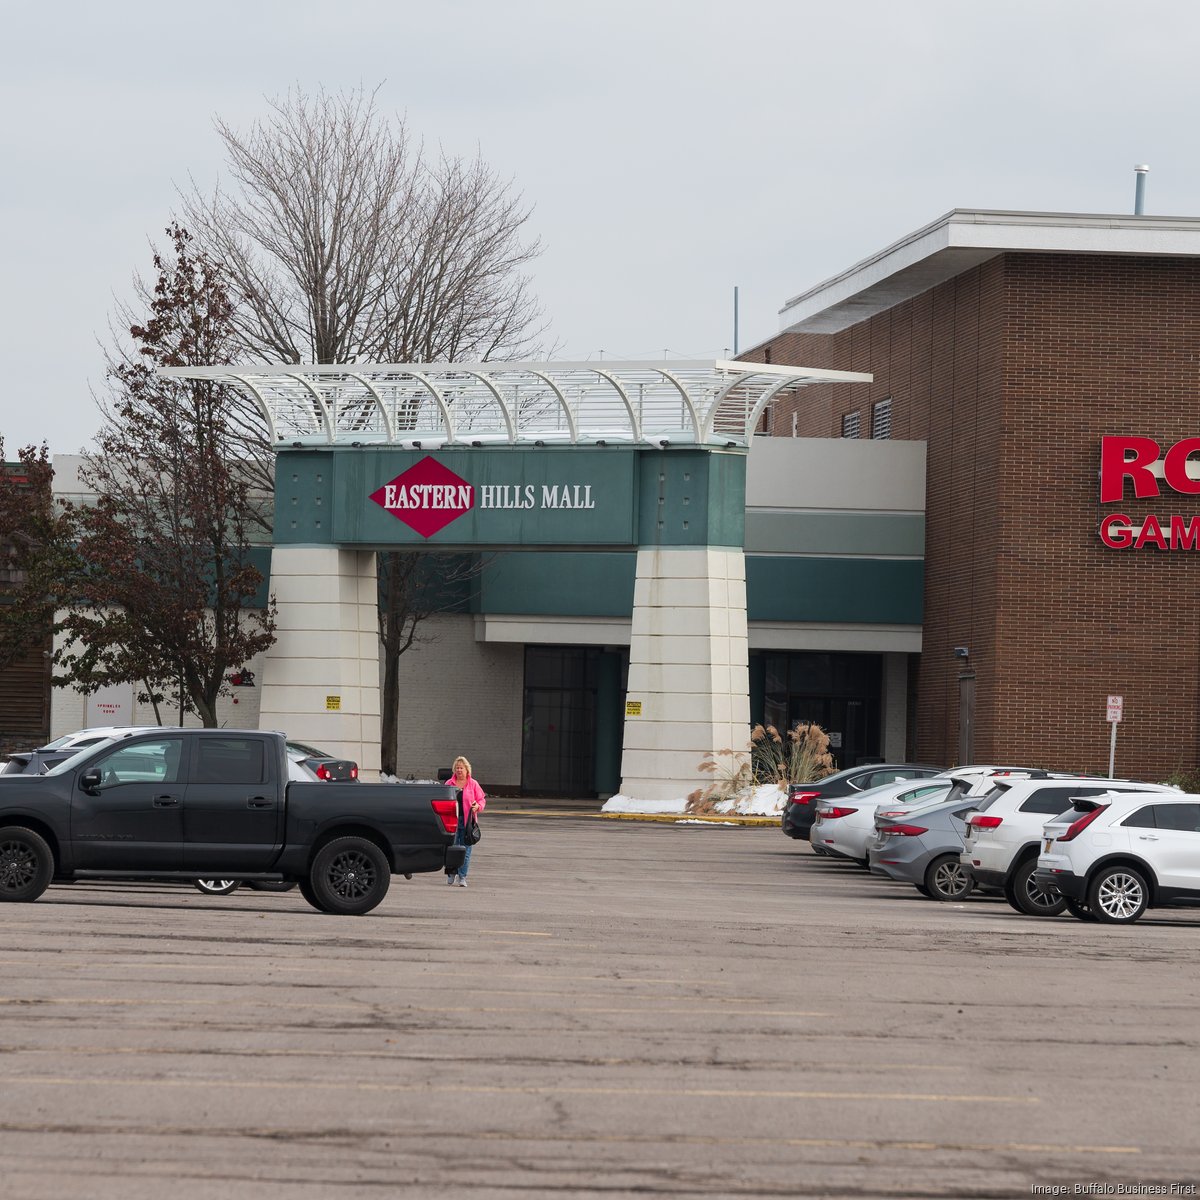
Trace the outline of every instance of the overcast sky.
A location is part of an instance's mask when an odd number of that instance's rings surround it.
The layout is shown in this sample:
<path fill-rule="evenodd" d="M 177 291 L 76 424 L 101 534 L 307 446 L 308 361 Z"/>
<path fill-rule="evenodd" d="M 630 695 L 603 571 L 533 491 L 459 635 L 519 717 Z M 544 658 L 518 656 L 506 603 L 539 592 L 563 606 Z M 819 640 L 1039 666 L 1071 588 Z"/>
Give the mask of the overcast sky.
<path fill-rule="evenodd" d="M 208 189 L 223 170 L 214 115 L 243 129 L 292 84 L 331 89 L 381 85 L 380 105 L 406 116 L 412 132 L 456 155 L 479 152 L 535 206 L 531 227 L 544 243 L 534 282 L 563 358 L 717 357 L 733 345 L 732 292 L 740 287 L 742 350 L 775 332 L 783 301 L 956 207 L 1120 213 L 1132 211 L 1135 163 L 1148 162 L 1147 213 L 1200 214 L 1200 158 L 1196 153 L 1200 76 L 1195 67 L 1200 7 L 1183 0 L 1012 0 L 988 5 L 942 0 L 361 0 L 211 0 L 203 5 L 137 0 L 9 0 L 0 50 L 4 389 L 0 425 L 11 458 L 16 445 L 46 440 L 55 452 L 76 452 L 94 435 L 99 419 L 90 392 L 103 378 L 99 347 L 115 297 L 128 298 L 132 273 L 149 271 L 148 239 L 160 237 L 189 175 Z"/>

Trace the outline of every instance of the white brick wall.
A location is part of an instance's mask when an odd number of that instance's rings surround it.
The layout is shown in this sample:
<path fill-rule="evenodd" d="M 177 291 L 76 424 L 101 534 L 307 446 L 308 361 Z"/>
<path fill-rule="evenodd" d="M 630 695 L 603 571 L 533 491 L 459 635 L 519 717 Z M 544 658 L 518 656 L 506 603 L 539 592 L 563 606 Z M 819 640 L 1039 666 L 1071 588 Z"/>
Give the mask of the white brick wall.
<path fill-rule="evenodd" d="M 231 695 L 218 699 L 217 709 L 219 726 L 234 729 L 258 729 L 260 686 L 231 688 Z M 86 727 L 86 696 L 72 688 L 56 687 L 51 691 L 51 740 Z M 157 722 L 151 704 L 135 704 L 133 725 L 153 725 Z M 179 723 L 179 708 L 167 702 L 159 706 L 163 724 L 171 725 Z M 257 683 L 262 683 L 262 655 L 247 664 L 255 674 Z M 183 724 L 197 727 L 201 724 L 194 714 L 186 714 Z"/>

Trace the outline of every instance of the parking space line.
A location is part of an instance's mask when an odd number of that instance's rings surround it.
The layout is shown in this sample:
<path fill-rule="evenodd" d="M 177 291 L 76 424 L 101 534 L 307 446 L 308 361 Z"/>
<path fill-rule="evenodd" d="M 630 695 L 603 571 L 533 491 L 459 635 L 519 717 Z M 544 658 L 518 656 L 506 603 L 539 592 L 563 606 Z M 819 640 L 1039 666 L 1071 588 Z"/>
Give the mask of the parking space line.
<path fill-rule="evenodd" d="M 457 1085 L 422 1083 L 412 1084 L 322 1080 L 322 1090 L 377 1092 L 496 1095 L 687 1097 L 701 1099 L 740 1099 L 915 1102 L 936 1103 L 969 1103 L 1015 1105 L 1039 1105 L 1041 1097 L 941 1093 L 699 1088 L 588 1087 L 557 1085 Z M 296 1080 L 269 1081 L 224 1079 L 132 1077 L 117 1079 L 47 1076 L 3 1075 L 0 1079 L 12 1085 L 195 1088 L 235 1088 L 243 1090 L 295 1090 Z"/>
<path fill-rule="evenodd" d="M 378 996 L 351 1003 L 290 1002 L 274 999 L 232 1001 L 228 996 L 211 999 L 195 998 L 167 999 L 94 997 L 72 998 L 63 997 L 37 998 L 0 997 L 0 1006 L 26 1007 L 49 1006 L 87 1006 L 112 1007 L 164 1006 L 176 1008 L 184 1006 L 217 1007 L 231 1011 L 243 1007 L 301 1010 L 342 1010 L 365 1011 L 381 1003 Z M 733 1015 L 728 1008 L 708 1010 L 701 1006 L 669 1007 L 651 1007 L 660 997 L 645 997 L 645 1003 L 630 1007 L 572 1005 L 570 1013 L 665 1015 L 703 1014 L 709 1011 L 723 1015 Z M 434 1013 L 502 1013 L 532 1011 L 525 1006 L 436 1005 L 428 1006 L 401 1003 L 396 1006 L 400 1011 Z M 829 1012 L 788 1009 L 735 1009 L 738 1016 L 823 1017 Z M 713 999 L 702 1003 L 724 1005 L 731 1002 L 721 999 Z M 513 995 L 528 995 L 532 1001 L 538 998 L 538 993 L 512 992 Z"/>

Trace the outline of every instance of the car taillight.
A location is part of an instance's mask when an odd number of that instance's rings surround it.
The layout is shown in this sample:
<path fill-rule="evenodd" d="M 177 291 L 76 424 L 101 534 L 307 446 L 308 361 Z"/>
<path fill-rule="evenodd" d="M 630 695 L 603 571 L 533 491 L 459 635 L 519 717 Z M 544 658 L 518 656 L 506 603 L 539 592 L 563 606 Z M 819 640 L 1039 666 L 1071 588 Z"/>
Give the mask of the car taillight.
<path fill-rule="evenodd" d="M 352 766 L 350 772 L 350 776 L 351 780 L 358 780 L 359 772 L 357 766 Z"/>
<path fill-rule="evenodd" d="M 822 810 L 820 814 L 825 819 L 842 818 L 857 812 L 857 808 L 839 807 L 833 807 L 827 810 Z"/>
<path fill-rule="evenodd" d="M 333 781 L 333 776 L 326 764 L 321 763 L 316 766 L 316 773 L 318 778 L 324 781 Z"/>
<path fill-rule="evenodd" d="M 919 836 L 927 832 L 927 828 L 914 825 L 904 824 L 899 824 L 885 827 L 880 831 L 887 836 Z"/>
<path fill-rule="evenodd" d="M 990 829 L 999 826 L 1002 822 L 1004 818 L 993 816 L 989 816 L 981 814 L 975 814 L 968 819 L 967 824 L 980 829 Z"/>
<path fill-rule="evenodd" d="M 458 805 L 457 800 L 449 799 L 433 799 L 431 803 L 434 810 L 441 822 L 446 833 L 453 834 L 457 831 L 458 817 Z"/>
<path fill-rule="evenodd" d="M 1095 819 L 1109 806 L 1100 805 L 1071 823 L 1065 832 L 1055 840 L 1062 842 L 1066 842 L 1074 839 Z"/>
<path fill-rule="evenodd" d="M 807 805 L 820 794 L 814 791 L 803 791 L 801 792 L 792 793 L 789 797 L 790 803 L 797 804 Z"/>

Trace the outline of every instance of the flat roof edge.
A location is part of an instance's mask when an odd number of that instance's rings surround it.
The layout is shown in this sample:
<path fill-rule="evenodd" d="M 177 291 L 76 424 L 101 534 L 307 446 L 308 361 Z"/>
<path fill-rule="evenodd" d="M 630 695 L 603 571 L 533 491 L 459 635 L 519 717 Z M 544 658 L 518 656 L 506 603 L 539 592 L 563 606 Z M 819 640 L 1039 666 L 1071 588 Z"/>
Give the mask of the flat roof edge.
<path fill-rule="evenodd" d="M 1114 214 L 1049 213 L 956 208 L 832 277 L 789 299 L 780 311 L 780 330 L 816 333 L 836 332 L 927 290 L 964 271 L 1004 252 L 1120 254 L 1200 257 L 1200 218 Z"/>

